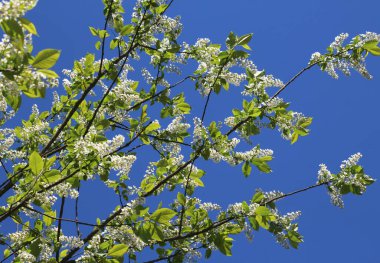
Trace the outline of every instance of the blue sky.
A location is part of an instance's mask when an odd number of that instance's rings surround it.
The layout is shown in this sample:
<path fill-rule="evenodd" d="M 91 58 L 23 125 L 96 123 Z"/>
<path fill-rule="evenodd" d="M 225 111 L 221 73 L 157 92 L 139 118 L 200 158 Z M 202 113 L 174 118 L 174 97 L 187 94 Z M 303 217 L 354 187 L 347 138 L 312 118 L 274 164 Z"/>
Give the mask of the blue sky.
<path fill-rule="evenodd" d="M 306 73 L 285 91 L 282 96 L 291 103 L 291 109 L 314 117 L 311 134 L 292 146 L 274 131 L 267 131 L 252 140 L 263 148 L 273 148 L 276 157 L 272 164 L 273 173 L 268 175 L 255 171 L 248 180 L 242 176 L 239 167 L 231 168 L 225 165 L 206 164 L 201 162 L 196 164 L 208 170 L 205 180 L 207 188 L 196 191 L 202 200 L 216 202 L 223 205 L 249 199 L 256 188 L 289 192 L 315 183 L 319 163 L 325 163 L 333 171 L 337 171 L 341 161 L 359 151 L 364 155 L 362 163 L 367 173 L 375 178 L 379 178 L 378 156 L 380 125 L 378 121 L 380 86 L 380 57 L 369 57 L 367 65 L 374 78 L 370 81 L 364 79 L 355 72 L 349 78 L 342 76 L 336 81 L 316 68 Z M 243 0 L 199 0 L 185 1 L 175 0 L 170 15 L 181 15 L 185 30 L 180 39 L 193 44 L 198 37 L 207 37 L 216 43 L 223 43 L 229 32 L 233 31 L 239 35 L 253 32 L 252 49 L 252 58 L 256 65 L 279 78 L 286 81 L 306 65 L 311 54 L 316 51 L 323 52 L 336 35 L 346 31 L 351 36 L 367 31 L 380 32 L 379 8 L 380 2 L 376 0 L 336 0 L 332 1 L 322 0 L 303 1 Z M 279 207 L 283 213 L 300 209 L 303 213 L 299 221 L 300 229 L 305 241 L 297 250 L 286 250 L 275 243 L 273 237 L 263 231 L 256 233 L 252 244 L 243 237 L 235 237 L 232 257 L 227 258 L 216 252 L 208 262 L 310 262 L 380 262 L 378 237 L 380 233 L 377 220 L 380 215 L 379 194 L 379 183 L 374 183 L 363 197 L 345 197 L 346 206 L 343 210 L 332 206 L 325 189 L 316 189 L 280 202 Z M 74 59 L 79 59 L 88 52 L 94 52 L 94 40 L 87 26 L 99 26 L 103 23 L 101 0 L 57 1 L 40 0 L 36 9 L 27 15 L 36 24 L 40 37 L 34 39 L 35 49 L 54 48 L 62 50 L 62 56 L 55 69 L 71 68 Z M 114 197 L 109 193 L 94 195 L 100 184 L 81 192 L 82 218 L 95 218 L 101 206 L 106 207 L 102 213 L 104 217 L 113 209 Z M 230 109 L 242 105 L 238 90 L 212 98 L 206 121 L 221 119 L 230 113 Z M 195 104 L 202 105 L 204 100 L 199 97 Z M 50 106 L 50 100 L 38 101 Z"/>

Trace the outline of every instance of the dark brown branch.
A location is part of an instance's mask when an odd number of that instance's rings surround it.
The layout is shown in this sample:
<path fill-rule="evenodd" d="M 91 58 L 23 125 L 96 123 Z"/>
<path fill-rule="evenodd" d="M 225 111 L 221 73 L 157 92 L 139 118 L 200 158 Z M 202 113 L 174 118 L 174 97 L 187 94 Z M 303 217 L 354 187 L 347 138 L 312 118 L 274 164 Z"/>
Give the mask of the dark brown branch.
<path fill-rule="evenodd" d="M 95 110 L 93 115 L 91 119 L 87 125 L 86 128 L 84 135 L 86 135 L 88 132 L 97 114 L 105 99 L 108 95 L 110 91 L 111 91 L 113 86 L 116 82 L 120 75 L 123 70 L 125 64 L 126 64 L 128 57 L 125 57 L 125 58 L 121 67 L 117 75 L 113 80 L 111 84 L 107 90 L 99 103 L 99 104 Z M 146 12 L 147 14 L 147 9 L 145 9 L 141 20 L 136 29 L 130 45 L 130 49 L 128 50 L 133 50 L 138 45 L 134 45 L 134 43 L 137 37 L 142 24 L 145 18 Z"/>
<path fill-rule="evenodd" d="M 80 237 L 81 237 L 81 234 L 79 226 L 79 195 L 75 200 L 75 214 L 76 226 L 77 236 Z M 80 191 L 80 186 L 78 186 L 77 188 L 78 194 Z"/>
<path fill-rule="evenodd" d="M 62 224 L 62 219 L 61 219 L 63 216 L 65 202 L 65 198 L 63 195 L 61 203 L 59 216 L 58 223 L 57 236 L 57 240 L 56 240 L 59 245 L 61 232 Z M 56 253 L 56 258 L 57 262 L 59 260 L 60 248 L 61 247 L 58 247 Z"/>
<path fill-rule="evenodd" d="M 209 232 L 209 231 L 217 228 L 229 222 L 238 218 L 239 217 L 246 217 L 246 215 L 240 215 L 238 216 L 232 216 L 216 222 L 214 222 L 209 226 L 201 230 L 193 232 L 191 232 L 185 235 L 181 236 L 178 235 L 167 239 L 163 240 L 163 242 L 168 242 L 185 239 L 200 235 Z M 329 184 L 329 182 L 321 182 L 323 183 L 318 183 L 314 185 L 297 190 L 296 191 L 273 198 L 260 205 L 265 206 L 272 202 L 274 202 L 287 197 L 301 193 L 320 186 Z"/>
<path fill-rule="evenodd" d="M 151 195 L 168 181 L 183 170 L 185 168 L 194 161 L 199 158 L 200 154 L 201 153 L 197 153 L 189 160 L 177 168 L 177 170 L 172 173 L 159 182 L 149 191 L 143 194 L 142 197 L 147 197 Z"/>
<path fill-rule="evenodd" d="M 101 229 L 107 226 L 107 224 L 117 217 L 117 216 L 121 214 L 122 210 L 122 208 L 120 208 L 116 211 L 110 216 L 101 224 L 94 230 L 83 239 L 84 244 L 85 244 L 91 240 L 99 231 L 99 229 Z M 61 263 L 67 263 L 70 259 L 80 248 L 72 248 L 67 254 L 60 262 Z"/>
<path fill-rule="evenodd" d="M 183 205 L 182 205 L 180 217 L 179 228 L 178 232 L 178 236 L 180 236 L 182 231 L 183 223 L 186 207 L 187 198 L 187 194 L 190 178 L 193 168 L 195 161 L 195 159 L 191 164 L 189 173 L 188 174 L 186 180 L 186 182 L 184 190 L 184 194 L 185 200 Z"/>
<path fill-rule="evenodd" d="M 33 208 L 26 206 L 24 208 L 38 214 L 54 220 L 61 221 L 69 223 L 73 223 L 85 226 L 94 227 L 100 227 L 103 225 L 96 224 L 80 221 L 76 219 L 65 218 L 61 217 L 55 217 L 42 212 Z M 122 225 L 126 225 L 130 226 L 132 224 L 107 224 L 102 227 L 119 227 Z"/>
<path fill-rule="evenodd" d="M 122 72 L 128 58 L 126 57 L 123 62 L 118 72 L 116 77 L 115 77 L 107 90 L 100 101 L 93 114 L 92 117 L 86 126 L 86 129 L 83 135 L 84 136 L 87 134 L 96 117 L 98 112 L 103 104 L 103 103 L 105 99 L 108 95 L 112 89 L 114 84 L 115 84 L 121 73 Z"/>
<path fill-rule="evenodd" d="M 1 157 L 0 159 L 0 163 L 4 170 L 6 174 L 9 174 L 9 172 L 5 166 L 5 165 Z"/>
<path fill-rule="evenodd" d="M 98 74 L 99 75 L 102 70 L 104 60 L 105 52 L 105 42 L 107 33 L 106 31 L 102 39 L 102 43 L 101 56 L 99 69 Z M 106 18 L 103 29 L 105 32 L 107 29 L 108 21 L 110 20 L 112 13 L 112 6 L 114 2 L 114 0 L 111 0 L 111 2 L 109 6 L 108 7 L 107 17 Z"/>

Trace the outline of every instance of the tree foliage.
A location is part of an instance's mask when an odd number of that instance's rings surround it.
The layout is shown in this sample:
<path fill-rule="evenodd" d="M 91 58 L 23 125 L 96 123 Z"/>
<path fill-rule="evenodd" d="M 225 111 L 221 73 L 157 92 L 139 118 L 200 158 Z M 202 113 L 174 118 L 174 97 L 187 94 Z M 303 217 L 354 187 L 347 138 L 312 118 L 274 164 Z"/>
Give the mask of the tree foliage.
<path fill-rule="evenodd" d="M 249 58 L 251 34 L 239 36 L 231 32 L 223 44 L 216 44 L 207 39 L 199 39 L 195 44 L 179 43 L 178 38 L 182 29 L 180 18 L 166 16 L 173 0 L 137 0 L 131 14 L 125 14 L 121 0 L 104 0 L 104 26 L 100 28 L 89 27 L 98 54 L 89 53 L 73 63 L 72 69 L 63 71 L 62 87 L 53 92 L 54 99 L 50 110 L 41 112 L 35 104 L 29 117 L 12 128 L 7 121 L 17 117 L 23 98 L 43 98 L 49 87 L 58 86 L 58 74 L 51 69 L 59 59 L 61 51 L 49 48 L 39 51 L 33 50 L 32 37 L 38 33 L 33 23 L 25 18 L 25 12 L 35 7 L 36 1 L 12 0 L 0 3 L 0 20 L 3 38 L 0 44 L 0 158 L 2 169 L 0 222 L 9 221 L 20 227 L 15 233 L 2 229 L 0 238 L 5 260 L 11 259 L 16 262 L 122 262 L 127 259 L 141 262 L 140 254 L 153 248 L 157 257 L 150 262 L 166 261 L 181 262 L 200 257 L 209 258 L 215 249 L 228 256 L 232 255 L 233 235 L 245 233 L 248 238 L 260 228 L 273 234 L 277 242 L 286 248 L 297 248 L 303 240 L 295 221 L 301 212 L 282 213 L 277 201 L 317 187 L 326 187 L 334 205 L 343 207 L 342 196 L 348 194 L 361 195 L 374 180 L 366 174 L 359 164 L 360 153 L 352 155 L 333 174 L 321 163 L 316 184 L 286 194 L 278 191 L 247 193 L 247 199 L 224 208 L 216 204 L 203 202 L 196 197 L 197 187 L 207 187 L 202 180 L 207 173 L 196 165 L 199 159 L 237 166 L 243 176 L 248 177 L 255 171 L 269 174 L 273 151 L 253 144 L 252 139 L 264 129 L 277 129 L 282 137 L 293 144 L 308 134 L 312 118 L 289 109 L 290 104 L 279 97 L 298 77 L 311 68 L 318 67 L 337 79 L 337 69 L 348 76 L 353 68 L 366 78 L 372 78 L 364 66 L 367 55 L 379 56 L 380 35 L 369 32 L 356 36 L 347 42 L 348 34 L 340 34 L 323 54 L 317 52 L 313 54 L 308 65 L 286 83 L 259 69 Z M 120 198 L 120 204 L 113 208 L 107 207 L 110 216 L 89 222 L 63 217 L 69 199 L 78 199 L 81 183 L 100 180 Z M 228 92 L 231 85 L 242 88 L 242 104 L 233 109 L 229 118 L 204 123 L 208 106 L 213 97 L 222 92 Z M 192 111 L 199 101 L 187 101 L 184 85 L 195 89 L 205 100 L 200 116 L 195 116 Z M 137 159 L 146 152 L 152 150 L 145 174 L 134 174 L 132 168 Z M 141 69 L 142 79 L 133 76 L 133 70 Z M 159 206 L 152 206 L 151 198 L 161 199 Z M 151 61 L 144 66 L 142 61 Z M 193 62 L 197 68 L 191 69 Z M 74 209 L 78 213 L 77 202 Z"/>

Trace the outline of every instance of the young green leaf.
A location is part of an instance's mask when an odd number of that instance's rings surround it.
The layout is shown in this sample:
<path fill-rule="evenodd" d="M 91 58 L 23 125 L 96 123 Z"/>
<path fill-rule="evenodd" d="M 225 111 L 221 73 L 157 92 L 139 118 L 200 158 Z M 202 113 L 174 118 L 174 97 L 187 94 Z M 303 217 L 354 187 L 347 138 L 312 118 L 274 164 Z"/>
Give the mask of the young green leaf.
<path fill-rule="evenodd" d="M 20 18 L 19 20 L 24 28 L 30 32 L 30 33 L 34 35 L 38 35 L 35 25 L 32 22 L 25 18 Z"/>
<path fill-rule="evenodd" d="M 252 169 L 248 161 L 244 162 L 244 163 L 242 167 L 242 171 L 245 177 L 248 177 L 251 173 Z"/>
<path fill-rule="evenodd" d="M 157 210 L 151 215 L 151 219 L 159 223 L 170 226 L 169 220 L 171 220 L 176 214 L 176 212 L 170 209 L 166 208 L 162 208 Z"/>
<path fill-rule="evenodd" d="M 38 152 L 37 153 L 36 151 L 32 153 L 29 158 L 29 167 L 34 175 L 39 175 L 39 173 L 43 170 L 43 166 L 44 166 L 42 157 L 40 156 Z"/>
<path fill-rule="evenodd" d="M 128 252 L 128 248 L 130 248 L 125 244 L 115 244 L 108 252 L 108 256 L 116 258 L 118 258 L 122 257 Z"/>
<path fill-rule="evenodd" d="M 376 46 L 380 43 L 376 41 L 370 41 L 368 42 L 363 45 L 363 49 L 364 49 L 370 53 L 375 56 L 380 56 L 380 47 Z"/>
<path fill-rule="evenodd" d="M 33 61 L 32 66 L 36 68 L 43 69 L 48 69 L 54 66 L 56 63 L 59 57 L 61 52 L 60 50 L 50 49 L 47 49 L 40 51 L 36 56 Z"/>

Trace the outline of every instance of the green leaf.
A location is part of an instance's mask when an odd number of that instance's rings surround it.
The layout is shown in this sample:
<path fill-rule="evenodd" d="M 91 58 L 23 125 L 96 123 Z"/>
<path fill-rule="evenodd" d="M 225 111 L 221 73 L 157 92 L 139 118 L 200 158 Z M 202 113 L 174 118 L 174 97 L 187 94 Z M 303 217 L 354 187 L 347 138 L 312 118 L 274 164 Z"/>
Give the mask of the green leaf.
<path fill-rule="evenodd" d="M 49 78 L 59 78 L 58 74 L 55 72 L 51 70 L 45 69 L 39 69 L 38 72 L 42 73 L 44 75 Z"/>
<path fill-rule="evenodd" d="M 362 48 L 364 49 L 370 53 L 375 56 L 380 56 L 380 47 L 376 46 L 380 43 L 376 41 L 368 41 L 370 42 L 365 43 Z"/>
<path fill-rule="evenodd" d="M 248 50 L 253 50 L 246 44 L 241 45 L 242 47 Z"/>
<path fill-rule="evenodd" d="M 169 226 L 172 225 L 168 222 L 176 215 L 176 212 L 170 209 L 166 208 L 162 208 L 157 210 L 151 215 L 151 219 L 155 221 L 156 222 Z"/>
<path fill-rule="evenodd" d="M 217 234 L 216 239 L 215 237 L 214 243 L 221 253 L 222 253 L 227 256 L 232 256 L 231 247 L 232 249 L 232 243 L 233 239 L 225 235 Z"/>
<path fill-rule="evenodd" d="M 202 180 L 196 177 L 192 177 L 192 178 L 194 182 L 197 186 L 204 187 L 204 184 Z"/>
<path fill-rule="evenodd" d="M 45 174 L 44 172 L 44 177 L 47 181 L 50 184 L 55 182 L 61 178 L 61 174 L 59 170 L 53 169 L 49 171 L 48 170 Z"/>
<path fill-rule="evenodd" d="M 54 66 L 56 63 L 59 57 L 61 52 L 60 50 L 50 49 L 46 49 L 39 52 L 34 59 L 33 63 L 32 64 L 35 68 L 44 69 L 48 69 Z"/>
<path fill-rule="evenodd" d="M 255 218 L 255 217 L 252 216 L 248 218 L 250 223 L 250 224 L 254 230 L 258 231 L 259 229 L 259 224 Z"/>
<path fill-rule="evenodd" d="M 116 244 L 109 250 L 107 255 L 111 257 L 119 258 L 124 256 L 128 251 L 129 246 L 128 246 L 125 244 Z"/>
<path fill-rule="evenodd" d="M 269 229 L 270 225 L 267 217 L 263 216 L 256 216 L 256 218 L 255 218 L 257 222 L 259 225 L 260 226 L 265 229 Z"/>
<path fill-rule="evenodd" d="M 249 34 L 244 35 L 240 37 L 239 37 L 237 41 L 237 45 L 244 46 L 242 45 L 247 45 L 250 41 L 252 39 L 252 35 L 254 34 L 251 33 Z"/>
<path fill-rule="evenodd" d="M 266 207 L 262 206 L 260 206 L 256 208 L 255 213 L 256 215 L 263 216 L 267 216 L 271 215 L 271 214 L 270 210 Z"/>
<path fill-rule="evenodd" d="M 45 215 L 43 217 L 43 222 L 44 222 L 46 226 L 48 226 L 52 225 L 52 223 L 56 220 L 50 217 L 56 217 L 56 211 L 48 211 L 44 213 Z"/>
<path fill-rule="evenodd" d="M 30 33 L 34 35 L 38 35 L 35 25 L 32 22 L 25 18 L 20 18 L 19 20 L 24 28 L 30 32 Z"/>
<path fill-rule="evenodd" d="M 27 96 L 31 98 L 41 98 L 45 97 L 46 87 L 41 87 L 43 88 L 34 87 L 36 88 L 23 88 L 21 89 L 23 93 Z"/>
<path fill-rule="evenodd" d="M 38 258 L 40 254 L 42 249 L 41 246 L 42 243 L 40 239 L 37 239 L 37 240 L 31 243 L 30 246 L 31 253 L 34 257 Z"/>
<path fill-rule="evenodd" d="M 186 203 L 186 199 L 184 195 L 180 192 L 177 193 L 177 198 L 178 202 L 182 205 L 185 205 Z"/>
<path fill-rule="evenodd" d="M 208 248 L 207 247 L 205 254 L 205 258 L 208 259 L 211 257 L 212 253 L 212 249 Z"/>
<path fill-rule="evenodd" d="M 44 165 L 42 157 L 40 156 L 38 152 L 35 151 L 30 155 L 29 160 L 29 167 L 34 175 L 39 175 L 42 170 Z"/>
<path fill-rule="evenodd" d="M 148 126 L 145 128 L 145 133 L 149 133 L 158 129 L 161 127 L 159 123 L 158 122 L 154 122 L 152 123 Z"/>
<path fill-rule="evenodd" d="M 269 173 L 271 172 L 271 168 L 270 167 L 267 163 L 266 161 L 268 161 L 261 158 L 253 158 L 251 161 L 253 165 L 255 165 L 260 171 L 265 173 Z"/>
<path fill-rule="evenodd" d="M 242 167 L 242 171 L 245 177 L 248 177 L 251 173 L 252 169 L 248 161 L 244 162 L 244 163 Z"/>
<path fill-rule="evenodd" d="M 227 49 L 231 49 L 236 45 L 237 39 L 236 35 L 232 32 L 230 32 L 228 37 L 226 41 L 226 46 L 229 48 Z"/>
<path fill-rule="evenodd" d="M 176 106 L 176 108 L 177 108 L 184 114 L 189 114 L 191 110 L 191 106 L 188 104 L 184 102 L 180 103 L 179 102 Z"/>
<path fill-rule="evenodd" d="M 114 39 L 110 41 L 110 48 L 111 50 L 115 49 L 118 45 L 119 41 L 118 39 Z"/>
<path fill-rule="evenodd" d="M 90 31 L 93 36 L 97 36 L 98 34 L 98 30 L 93 27 L 89 27 Z"/>
<path fill-rule="evenodd" d="M 4 256 L 4 258 L 8 258 L 11 254 L 11 251 L 9 249 L 5 249 L 3 252 Z"/>
<path fill-rule="evenodd" d="M 21 95 L 14 95 L 9 93 L 4 90 L 2 91 L 4 97 L 5 97 L 7 104 L 9 104 L 15 112 L 17 112 L 22 103 L 22 99 Z"/>
<path fill-rule="evenodd" d="M 157 14 L 162 14 L 168 7 L 168 5 L 166 4 L 162 4 L 164 5 L 161 5 L 154 9 L 154 13 Z"/>
<path fill-rule="evenodd" d="M 291 144 L 295 144 L 293 143 L 297 142 L 299 135 L 298 133 L 294 132 L 291 137 Z"/>
<path fill-rule="evenodd" d="M 120 35 L 125 36 L 130 34 L 130 32 L 131 34 L 134 28 L 134 26 L 130 24 L 127 24 L 129 25 L 125 25 L 122 29 L 121 28 Z"/>
<path fill-rule="evenodd" d="M 23 48 L 24 40 L 24 34 L 22 29 L 20 25 L 16 21 L 12 19 L 13 20 L 6 20 L 0 23 L 2 29 L 11 39 L 13 43 L 17 48 L 21 49 Z"/>
<path fill-rule="evenodd" d="M 164 238 L 164 236 L 161 229 L 156 225 L 158 224 L 152 224 L 154 223 L 147 221 L 149 222 L 144 223 L 144 224 L 141 230 L 140 228 L 141 233 L 139 234 L 140 238 L 142 238 L 144 242 L 147 242 L 152 239 L 159 241 L 162 241 Z"/>
<path fill-rule="evenodd" d="M 261 201 L 265 197 L 263 193 L 261 191 L 257 191 L 259 192 L 256 192 L 251 201 L 251 203 L 260 203 Z"/>

